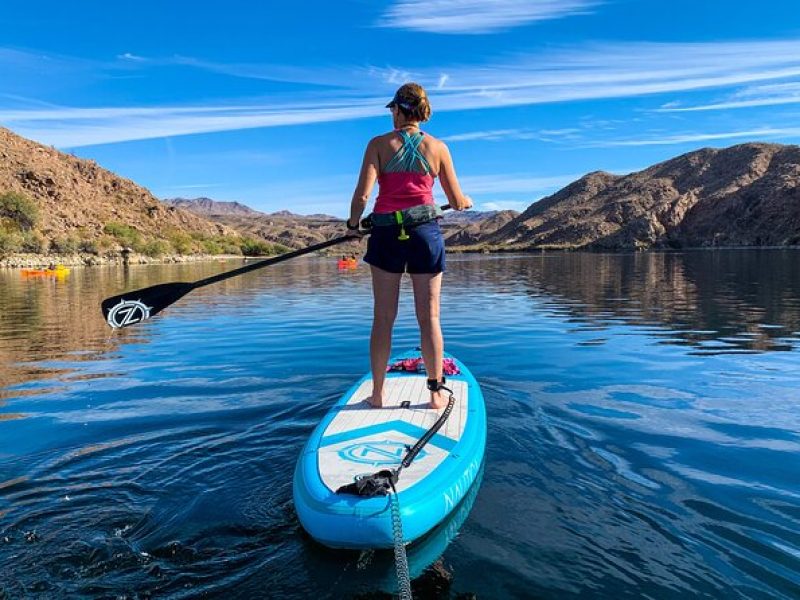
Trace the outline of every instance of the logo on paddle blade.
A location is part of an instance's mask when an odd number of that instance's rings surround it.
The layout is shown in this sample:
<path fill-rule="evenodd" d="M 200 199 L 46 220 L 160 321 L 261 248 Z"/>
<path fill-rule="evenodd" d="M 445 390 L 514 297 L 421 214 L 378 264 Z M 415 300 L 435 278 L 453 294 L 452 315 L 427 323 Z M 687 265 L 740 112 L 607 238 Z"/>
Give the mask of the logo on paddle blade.
<path fill-rule="evenodd" d="M 110 326 L 114 328 L 119 328 L 140 322 L 149 318 L 151 308 L 140 301 L 128 300 L 123 300 L 110 310 L 107 317 L 107 321 Z"/>
<path fill-rule="evenodd" d="M 338 454 L 342 459 L 357 463 L 368 464 L 376 466 L 383 465 L 392 465 L 399 464 L 405 453 L 407 446 L 403 442 L 389 441 L 375 441 L 373 442 L 361 442 L 342 448 Z M 427 454 L 423 448 L 417 456 L 417 460 L 422 459 Z"/>

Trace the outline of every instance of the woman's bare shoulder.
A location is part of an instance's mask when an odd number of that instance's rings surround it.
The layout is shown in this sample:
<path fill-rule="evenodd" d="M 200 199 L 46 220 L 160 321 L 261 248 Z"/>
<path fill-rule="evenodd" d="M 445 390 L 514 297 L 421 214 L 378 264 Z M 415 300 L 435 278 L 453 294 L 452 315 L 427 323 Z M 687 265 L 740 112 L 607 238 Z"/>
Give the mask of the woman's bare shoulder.
<path fill-rule="evenodd" d="M 445 142 L 426 132 L 425 137 L 426 142 L 429 147 L 437 152 L 445 151 L 448 148 Z"/>
<path fill-rule="evenodd" d="M 396 133 L 394 131 L 390 131 L 385 133 L 377 135 L 371 139 L 370 143 L 374 143 L 379 144 L 386 143 L 396 137 Z"/>
<path fill-rule="evenodd" d="M 426 153 L 430 156 L 435 157 L 435 160 L 439 161 L 448 155 L 448 148 L 445 142 L 431 135 L 426 132 L 425 136 L 425 140 L 422 147 L 426 149 Z"/>

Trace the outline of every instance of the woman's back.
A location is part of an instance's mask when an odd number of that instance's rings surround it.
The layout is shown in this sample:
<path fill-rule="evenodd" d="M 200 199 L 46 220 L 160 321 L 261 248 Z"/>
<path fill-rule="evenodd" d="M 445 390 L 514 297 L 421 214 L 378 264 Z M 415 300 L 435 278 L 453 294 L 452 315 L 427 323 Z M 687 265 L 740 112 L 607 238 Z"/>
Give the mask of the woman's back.
<path fill-rule="evenodd" d="M 419 136 L 420 140 L 416 148 L 429 167 L 430 173 L 434 178 L 438 175 L 441 159 L 439 150 L 442 143 L 426 132 L 401 129 L 388 132 L 373 139 L 379 160 L 379 175 L 386 172 L 386 168 L 402 149 L 406 143 L 407 136 L 413 139 Z"/>
<path fill-rule="evenodd" d="M 378 137 L 375 141 L 379 164 L 378 175 L 379 191 L 375 208 L 375 213 L 388 213 L 424 204 L 434 205 L 433 184 L 438 171 L 439 161 L 437 150 L 441 143 L 419 130 L 400 129 Z"/>

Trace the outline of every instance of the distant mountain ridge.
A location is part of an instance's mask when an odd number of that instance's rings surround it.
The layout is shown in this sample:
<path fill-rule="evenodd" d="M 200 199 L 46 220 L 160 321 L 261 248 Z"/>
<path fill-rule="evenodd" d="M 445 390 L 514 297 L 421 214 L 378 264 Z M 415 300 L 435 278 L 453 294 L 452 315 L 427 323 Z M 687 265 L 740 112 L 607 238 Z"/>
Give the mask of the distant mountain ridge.
<path fill-rule="evenodd" d="M 167 205 L 179 207 L 259 238 L 294 248 L 304 247 L 343 233 L 343 219 L 324 214 L 300 215 L 287 210 L 268 213 L 257 211 L 241 203 L 218 201 L 205 197 L 192 199 L 176 198 L 163 200 Z M 447 241 L 459 246 L 468 245 L 481 236 L 492 232 L 520 213 L 513 211 L 446 211 L 442 220 L 443 235 Z"/>
<path fill-rule="evenodd" d="M 723 149 L 705 148 L 676 157 L 635 173 L 623 176 L 602 172 L 589 173 L 556 193 L 533 204 L 520 215 L 489 235 L 475 241 L 493 248 L 514 249 L 550 248 L 628 249 L 743 246 L 800 246 L 800 147 L 793 145 L 747 143 Z"/>
<path fill-rule="evenodd" d="M 743 246 L 800 246 L 800 146 L 748 142 L 723 149 L 703 148 L 624 176 L 592 171 L 554 194 L 531 204 L 525 211 L 446 212 L 440 224 L 449 247 L 464 250 L 597 249 L 611 250 Z M 127 248 L 148 255 L 278 251 L 274 244 L 292 248 L 304 247 L 344 234 L 343 219 L 324 214 L 300 215 L 284 210 L 267 215 L 238 202 L 222 202 L 207 198 L 158 200 L 148 190 L 97 165 L 94 161 L 81 159 L 24 138 L 0 127 L 0 258 L 17 253 L 111 255 Z M 341 251 L 358 251 L 364 242 L 351 242 Z M 30 214 L 20 220 L 20 206 Z"/>
<path fill-rule="evenodd" d="M 165 199 L 161 201 L 167 205 L 187 210 L 195 214 L 204 216 L 235 215 L 247 216 L 264 214 L 236 201 L 218 201 L 205 197 L 199 197 L 194 199 L 178 198 Z"/>
<path fill-rule="evenodd" d="M 342 220 L 332 215 L 320 214 L 302 215 L 284 209 L 271 213 L 256 210 L 244 204 L 234 201 L 219 201 L 206 197 L 199 197 L 194 199 L 178 198 L 165 199 L 161 201 L 170 206 L 175 206 L 202 216 L 221 217 L 251 216 L 260 217 L 267 217 L 271 219 L 284 219 L 320 221 L 340 221 Z"/>

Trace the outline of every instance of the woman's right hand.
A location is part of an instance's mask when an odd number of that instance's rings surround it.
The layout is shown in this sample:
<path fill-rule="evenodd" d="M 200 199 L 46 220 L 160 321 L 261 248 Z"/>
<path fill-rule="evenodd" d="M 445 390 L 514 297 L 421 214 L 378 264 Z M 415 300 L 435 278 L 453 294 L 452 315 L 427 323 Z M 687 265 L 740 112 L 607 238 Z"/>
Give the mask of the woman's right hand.
<path fill-rule="evenodd" d="M 370 231 L 369 227 L 365 227 L 367 219 L 356 221 L 357 224 L 354 228 L 352 219 L 348 219 L 345 224 L 346 226 L 346 230 L 348 235 L 363 237 L 369 233 Z"/>

